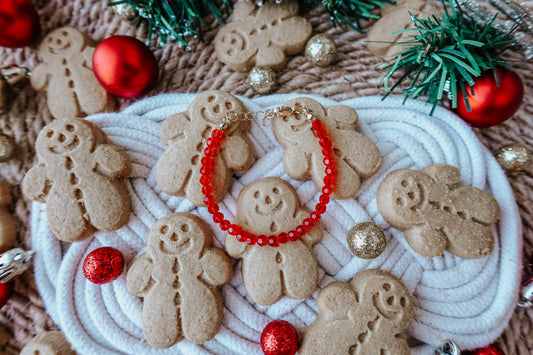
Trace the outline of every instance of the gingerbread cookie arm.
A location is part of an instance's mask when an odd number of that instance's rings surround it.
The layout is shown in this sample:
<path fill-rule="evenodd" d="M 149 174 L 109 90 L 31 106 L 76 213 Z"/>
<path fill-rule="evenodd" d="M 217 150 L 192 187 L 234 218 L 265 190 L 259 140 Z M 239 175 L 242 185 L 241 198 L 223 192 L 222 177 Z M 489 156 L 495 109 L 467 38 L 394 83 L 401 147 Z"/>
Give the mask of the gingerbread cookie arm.
<path fill-rule="evenodd" d="M 171 141 L 175 139 L 184 134 L 185 128 L 189 125 L 191 120 L 189 116 L 184 113 L 180 113 L 171 116 L 164 120 L 161 126 L 160 130 L 160 134 L 164 145 L 168 146 Z"/>
<path fill-rule="evenodd" d="M 153 281 L 152 276 L 153 263 L 146 253 L 142 253 L 133 263 L 130 267 L 127 274 L 126 283 L 127 288 L 129 292 L 135 295 L 144 297 L 147 290 Z"/>
<path fill-rule="evenodd" d="M 39 92 L 45 92 L 49 82 L 50 74 L 49 75 L 50 70 L 47 63 L 41 63 L 32 70 L 32 74 L 30 78 L 30 81 L 32 88 Z"/>
<path fill-rule="evenodd" d="M 229 234 L 227 234 L 225 240 L 225 249 L 228 254 L 232 257 L 238 259 L 238 258 L 242 258 L 244 256 L 248 249 L 248 245 L 244 242 L 239 242 L 236 238 L 236 237 Z M 246 226 L 242 226 L 244 227 L 242 228 L 246 230 Z"/>
<path fill-rule="evenodd" d="M 211 285 L 218 286 L 222 285 L 226 283 L 231 279 L 232 275 L 232 265 L 229 259 L 225 253 L 221 250 L 217 248 L 211 248 L 205 252 L 201 259 L 201 262 L 203 266 L 203 278 L 208 281 Z"/>
<path fill-rule="evenodd" d="M 253 147 L 251 141 L 245 136 L 240 134 L 236 134 L 226 138 L 221 149 L 223 157 L 226 162 L 228 167 L 236 172 L 244 172 L 249 168 L 253 161 Z"/>
<path fill-rule="evenodd" d="M 463 212 L 463 216 L 470 219 L 475 223 L 486 225 L 495 223 L 499 220 L 501 213 L 500 207 L 497 201 L 486 191 L 469 186 L 462 186 L 451 192 L 449 196 L 451 203 L 456 209 L 459 212 Z"/>
<path fill-rule="evenodd" d="M 276 47 L 267 47 L 265 48 L 260 48 L 257 53 L 255 59 L 255 65 L 257 66 L 268 67 L 276 71 L 281 70 L 285 66 L 286 62 L 286 57 L 284 52 L 280 48 Z"/>
<path fill-rule="evenodd" d="M 338 319 L 345 319 L 348 315 L 348 311 L 352 308 L 356 306 L 358 302 L 358 298 L 356 293 L 348 283 L 339 281 L 334 281 L 318 293 L 316 302 L 321 316 L 324 316 L 331 320 Z"/>
<path fill-rule="evenodd" d="M 96 170 L 102 174 L 111 177 L 127 177 L 131 172 L 131 163 L 127 153 L 120 147 L 109 144 L 102 144 L 96 147 L 94 154 L 94 159 L 96 166 Z"/>
<path fill-rule="evenodd" d="M 38 164 L 30 169 L 26 174 L 23 180 L 22 187 L 23 194 L 29 199 L 40 202 L 45 203 L 52 183 L 47 177 L 47 167 L 43 164 Z"/>
<path fill-rule="evenodd" d="M 435 182 L 446 185 L 451 189 L 458 187 L 461 183 L 461 177 L 459 169 L 453 166 L 445 164 L 434 164 L 424 167 L 419 171 L 431 177 Z"/>
<path fill-rule="evenodd" d="M 414 226 L 404 232 L 405 239 L 415 252 L 426 257 L 433 257 L 440 256 L 446 250 L 448 243 L 448 239 L 444 231 L 440 230 L 437 232 L 429 226 L 425 224 Z"/>
<path fill-rule="evenodd" d="M 303 242 L 312 250 L 313 246 L 321 241 L 323 237 L 323 230 L 321 222 L 319 222 L 299 239 Z M 297 213 L 296 219 L 301 223 L 304 219 L 309 217 L 309 210 L 302 208 Z"/>
<path fill-rule="evenodd" d="M 305 46 L 306 41 L 309 39 L 312 31 L 312 27 L 308 20 L 302 17 L 296 16 L 297 10 L 294 16 L 286 20 L 282 19 L 278 29 L 277 29 L 272 38 L 273 42 L 284 48 L 285 53 L 288 55 L 294 55 L 300 52 Z"/>
<path fill-rule="evenodd" d="M 310 164 L 309 160 L 310 158 L 303 148 L 299 146 L 295 145 L 289 145 L 285 150 L 283 157 L 283 163 L 284 169 L 288 175 L 292 178 L 297 180 L 301 180 L 309 177 L 310 169 Z"/>
<path fill-rule="evenodd" d="M 327 116 L 337 122 L 337 128 L 342 129 L 353 129 L 353 125 L 358 121 L 358 116 L 355 110 L 349 106 L 343 105 L 335 105 L 327 108 Z"/>

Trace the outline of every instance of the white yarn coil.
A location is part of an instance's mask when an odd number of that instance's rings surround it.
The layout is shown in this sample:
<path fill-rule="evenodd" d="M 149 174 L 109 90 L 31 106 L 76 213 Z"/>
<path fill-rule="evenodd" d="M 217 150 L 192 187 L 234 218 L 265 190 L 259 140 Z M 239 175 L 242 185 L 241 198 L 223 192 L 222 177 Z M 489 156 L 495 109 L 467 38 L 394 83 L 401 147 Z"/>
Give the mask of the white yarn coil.
<path fill-rule="evenodd" d="M 497 338 L 505 328 L 513 312 L 518 295 L 521 264 L 521 224 L 511 188 L 503 171 L 467 125 L 445 109 L 438 108 L 432 117 L 427 115 L 428 108 L 423 102 L 408 100 L 404 106 L 400 97 L 391 97 L 384 101 L 379 97 L 363 97 L 339 102 L 311 96 L 325 106 L 344 104 L 357 109 L 362 131 L 376 142 L 383 155 L 383 164 L 379 171 L 363 185 L 354 199 L 331 201 L 322 220 L 325 228 L 325 238 L 314 248 L 320 267 L 320 289 L 334 280 L 349 281 L 358 271 L 371 268 L 385 269 L 400 277 L 415 297 L 415 319 L 408 331 L 411 336 L 426 344 L 412 347 L 413 354 L 429 354 L 447 339 L 452 339 L 463 349 L 483 346 Z M 166 350 L 154 350 L 143 340 L 141 316 L 142 304 L 140 299 L 128 293 L 125 286 L 125 272 L 117 281 L 100 286 L 88 282 L 82 273 L 82 262 L 89 252 L 100 246 L 113 246 L 125 254 L 126 268 L 145 247 L 148 232 L 156 220 L 177 210 L 196 213 L 211 224 L 217 247 L 223 248 L 224 233 L 214 224 L 205 208 L 197 208 L 185 199 L 166 196 L 155 184 L 154 167 L 165 149 L 159 135 L 159 126 L 170 114 L 185 111 L 195 94 L 164 94 L 137 102 L 120 113 L 99 114 L 86 118 L 100 126 L 114 143 L 124 146 L 133 161 L 133 173 L 128 182 L 132 203 L 132 212 L 128 224 L 116 232 L 100 232 L 86 241 L 71 244 L 59 242 L 50 232 L 43 203 L 33 203 L 31 221 L 32 245 L 35 252 L 35 278 L 48 312 L 80 354 L 261 354 L 259 340 L 262 329 L 273 319 L 286 319 L 302 332 L 316 317 L 315 292 L 311 298 L 304 300 L 283 299 L 269 307 L 258 306 L 247 299 L 240 275 L 240 262 L 236 265 L 234 278 L 223 289 L 225 309 L 223 325 L 214 339 L 200 346 L 184 341 Z M 502 217 L 493 229 L 498 241 L 491 256 L 476 260 L 464 260 L 448 254 L 430 259 L 422 257 L 411 250 L 401 233 L 391 228 L 378 213 L 375 196 L 379 182 L 392 170 L 403 168 L 419 169 L 433 163 L 447 163 L 460 168 L 463 183 L 487 190 L 497 199 L 502 209 Z M 271 128 L 254 121 L 250 135 L 256 151 L 256 162 L 248 172 L 234 180 L 230 192 L 219 205 L 230 221 L 235 213 L 235 199 L 244 185 L 265 176 L 278 176 L 288 180 L 296 188 L 303 203 L 313 209 L 320 194 L 311 181 L 296 181 L 288 178 L 283 169 L 281 148 L 274 138 Z M 356 223 L 372 220 L 385 229 L 388 239 L 386 250 L 377 259 L 365 260 L 353 256 L 347 247 L 346 232 Z M 266 96 L 255 99 L 240 98 L 251 112 L 277 107 L 300 94 Z"/>

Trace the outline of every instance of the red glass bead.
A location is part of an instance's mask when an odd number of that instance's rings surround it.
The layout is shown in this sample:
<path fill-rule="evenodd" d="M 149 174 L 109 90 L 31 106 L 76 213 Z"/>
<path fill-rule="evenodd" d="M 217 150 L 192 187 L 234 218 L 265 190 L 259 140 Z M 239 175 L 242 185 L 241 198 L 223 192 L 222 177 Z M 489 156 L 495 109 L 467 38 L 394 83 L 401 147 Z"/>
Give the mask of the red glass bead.
<path fill-rule="evenodd" d="M 209 175 L 213 172 L 213 168 L 210 166 L 202 166 L 200 169 L 200 173 L 203 175 Z"/>
<path fill-rule="evenodd" d="M 318 222 L 321 218 L 321 214 L 324 212 L 321 213 L 316 211 L 310 214 L 310 219 L 313 220 L 313 224 L 314 223 Z M 324 208 L 325 210 L 325 205 Z"/>
<path fill-rule="evenodd" d="M 94 250 L 88 254 L 83 263 L 83 273 L 88 280 L 96 284 L 102 284 L 110 282 L 118 278 L 122 273 L 124 266 L 124 258 L 120 251 L 111 247 L 102 247 Z"/>
<path fill-rule="evenodd" d="M 241 230 L 240 226 L 233 224 L 231 224 L 228 229 L 228 233 L 231 235 L 237 235 L 242 232 L 242 228 Z"/>
<path fill-rule="evenodd" d="M 213 221 L 216 223 L 220 223 L 224 220 L 224 216 L 221 212 L 217 212 L 213 214 Z"/>
<path fill-rule="evenodd" d="M 213 190 L 212 186 L 208 185 L 204 185 L 202 188 L 202 193 L 205 195 L 210 195 L 213 191 Z"/>
<path fill-rule="evenodd" d="M 287 233 L 283 233 L 285 232 L 279 234 L 277 240 L 279 244 L 283 244 L 287 242 L 288 242 L 289 238 L 287 234 Z"/>
<path fill-rule="evenodd" d="M 225 138 L 225 132 L 221 130 L 217 129 L 215 129 L 214 131 L 213 129 L 212 136 L 214 137 L 223 140 L 221 139 Z"/>
<path fill-rule="evenodd" d="M 276 239 L 272 236 L 268 238 L 268 244 L 273 247 L 279 246 L 278 245 L 278 243 Z"/>
<path fill-rule="evenodd" d="M 308 218 L 304 219 L 302 224 L 304 228 L 311 228 L 313 224 L 313 220 L 311 218 Z"/>
<path fill-rule="evenodd" d="M 319 120 L 314 120 L 311 125 L 312 129 L 317 130 L 318 130 L 323 127 L 322 122 Z"/>
<path fill-rule="evenodd" d="M 221 230 L 226 231 L 230 228 L 231 224 L 228 220 L 224 219 L 224 220 L 220 222 L 220 226 Z"/>
<path fill-rule="evenodd" d="M 315 206 L 315 209 L 316 213 L 321 214 L 325 213 L 326 211 L 326 204 L 321 202 Z"/>
<path fill-rule="evenodd" d="M 205 196 L 203 202 L 204 200 L 204 202 L 207 206 L 215 204 L 214 201 L 214 197 L 211 195 L 207 196 Z"/>
<path fill-rule="evenodd" d="M 330 197 L 328 195 L 322 194 L 319 198 L 320 203 L 324 205 L 328 204 L 330 201 Z M 319 210 L 317 209 L 318 205 L 318 203 L 316 207 L 315 206 L 315 211 L 316 211 L 320 213 L 324 213 L 325 211 L 324 209 L 324 212 L 319 212 Z"/>
<path fill-rule="evenodd" d="M 203 185 L 209 185 L 211 184 L 211 180 L 208 176 L 202 175 L 200 178 L 200 183 Z"/>
<path fill-rule="evenodd" d="M 246 242 L 248 245 L 252 245 L 256 244 L 256 240 L 255 236 L 249 234 L 246 240 Z"/>
<path fill-rule="evenodd" d="M 333 166 L 334 166 L 334 160 L 330 159 L 329 157 L 325 157 L 323 161 L 323 162 L 326 167 Z"/>
<path fill-rule="evenodd" d="M 6 283 L 0 283 L 0 308 L 2 308 L 8 301 L 12 295 L 14 290 L 14 282 L 13 280 Z"/>
<path fill-rule="evenodd" d="M 260 246 L 262 246 L 267 245 L 268 241 L 268 239 L 265 235 L 262 235 L 258 236 L 257 240 L 257 244 Z"/>
<path fill-rule="evenodd" d="M 329 138 L 325 137 L 319 139 L 319 144 L 327 149 L 331 147 L 331 140 Z"/>
<path fill-rule="evenodd" d="M 323 180 L 325 185 L 326 186 L 331 187 L 335 182 L 335 178 L 331 175 L 326 175 Z"/>
<path fill-rule="evenodd" d="M 219 206 L 216 204 L 209 204 L 207 208 L 209 213 L 212 214 L 214 214 L 219 211 Z M 206 199 L 204 196 L 204 204 Z"/>
<path fill-rule="evenodd" d="M 213 165 L 214 161 L 210 158 L 211 157 L 203 156 L 201 160 L 201 165 L 204 166 L 209 166 Z"/>
<path fill-rule="evenodd" d="M 466 355 L 505 355 L 505 354 L 497 344 L 492 344 L 483 348 L 479 348 L 475 350 L 465 352 Z"/>
<path fill-rule="evenodd" d="M 245 242 L 247 239 L 246 235 L 243 233 L 236 235 L 236 239 L 240 242 Z"/>

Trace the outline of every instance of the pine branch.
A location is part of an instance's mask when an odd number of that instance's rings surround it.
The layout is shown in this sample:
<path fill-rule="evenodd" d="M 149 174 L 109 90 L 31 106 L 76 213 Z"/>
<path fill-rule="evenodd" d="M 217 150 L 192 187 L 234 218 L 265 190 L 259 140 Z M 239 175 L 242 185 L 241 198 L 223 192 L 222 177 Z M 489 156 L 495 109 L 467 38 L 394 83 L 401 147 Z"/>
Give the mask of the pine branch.
<path fill-rule="evenodd" d="M 397 87 L 410 81 L 409 87 L 403 91 L 405 97 L 417 98 L 423 95 L 428 97 L 427 101 L 433 105 L 432 113 L 446 91 L 450 93 L 453 108 L 457 107 L 457 88 L 461 88 L 461 95 L 468 107 L 468 100 L 466 94 L 466 85 L 473 86 L 475 78 L 480 76 L 483 71 L 492 70 L 498 83 L 496 67 L 501 66 L 511 69 L 508 64 L 501 56 L 502 53 L 516 42 L 511 36 L 516 27 L 505 33 L 494 28 L 497 14 L 485 25 L 479 25 L 468 13 L 464 12 L 457 1 L 449 0 L 441 0 L 444 6 L 445 12 L 439 18 L 436 14 L 425 19 L 412 16 L 412 20 L 415 28 L 398 31 L 393 33 L 410 32 L 414 33 L 409 41 L 395 44 L 408 47 L 383 69 L 389 70 L 383 85 L 389 90 L 384 99 Z M 390 89 L 388 83 L 395 72 L 403 72 L 402 76 Z"/>
<path fill-rule="evenodd" d="M 113 6 L 123 4 L 130 4 L 139 14 L 140 18 L 139 25 L 144 22 L 147 23 L 149 29 L 148 42 L 158 36 L 160 41 L 163 45 L 170 39 L 178 40 L 181 45 L 189 47 L 185 37 L 191 36 L 197 37 L 203 40 L 202 34 L 203 18 L 210 13 L 214 15 L 218 22 L 222 24 L 221 15 L 221 11 L 218 7 L 215 0 L 122 0 L 113 2 L 108 5 Z M 232 5 L 231 0 L 221 0 L 227 13 Z"/>
<path fill-rule="evenodd" d="M 328 10 L 331 20 L 335 26 L 346 27 L 351 28 L 362 33 L 360 21 L 380 17 L 372 12 L 372 10 L 385 7 L 385 4 L 389 4 L 396 5 L 395 1 L 391 0 L 305 0 L 303 2 L 319 4 Z"/>

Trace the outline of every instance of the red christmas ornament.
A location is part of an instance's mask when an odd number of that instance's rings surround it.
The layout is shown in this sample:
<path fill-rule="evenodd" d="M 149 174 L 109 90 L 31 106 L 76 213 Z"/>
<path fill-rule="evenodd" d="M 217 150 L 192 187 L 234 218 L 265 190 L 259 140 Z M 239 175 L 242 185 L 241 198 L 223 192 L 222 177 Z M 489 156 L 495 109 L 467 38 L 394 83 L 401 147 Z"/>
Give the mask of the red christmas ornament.
<path fill-rule="evenodd" d="M 465 355 L 506 355 L 499 347 L 499 346 L 495 344 L 492 344 L 486 347 L 482 348 L 481 348 L 471 351 L 465 352 Z"/>
<path fill-rule="evenodd" d="M 456 88 L 458 97 L 456 113 L 473 127 L 490 127 L 499 124 L 512 117 L 521 104 L 524 93 L 523 83 L 517 73 L 498 66 L 497 71 L 500 84 L 498 87 L 492 70 L 484 72 L 480 77 L 474 79 L 475 81 L 473 95 L 469 86 L 465 87 L 470 108 L 470 113 L 468 110 L 460 88 Z"/>
<path fill-rule="evenodd" d="M 95 49 L 92 60 L 93 70 L 97 79 L 104 88 L 110 93 L 116 96 L 126 98 L 135 98 L 145 94 L 153 88 L 158 78 L 159 73 L 157 61 L 151 50 L 144 44 L 135 38 L 127 36 L 111 36 L 100 43 Z"/>
<path fill-rule="evenodd" d="M 122 273 L 124 266 L 124 259 L 121 253 L 117 249 L 110 247 L 103 247 L 96 249 L 89 253 L 83 263 L 83 273 L 88 280 L 96 284 L 102 284 L 110 282 L 118 278 Z"/>
<path fill-rule="evenodd" d="M 0 283 L 0 308 L 2 308 L 7 302 L 13 293 L 13 283 L 11 280 L 10 282 L 4 283 Z"/>
<path fill-rule="evenodd" d="M 0 0 L 0 46 L 12 48 L 18 48 L 27 46 L 38 42 L 40 31 L 40 22 L 38 14 L 33 4 L 28 0 Z"/>
<path fill-rule="evenodd" d="M 264 329 L 261 335 L 261 346 L 265 355 L 294 355 L 298 349 L 298 334 L 296 330 L 289 322 L 281 320 L 276 320 L 269 323 Z"/>

